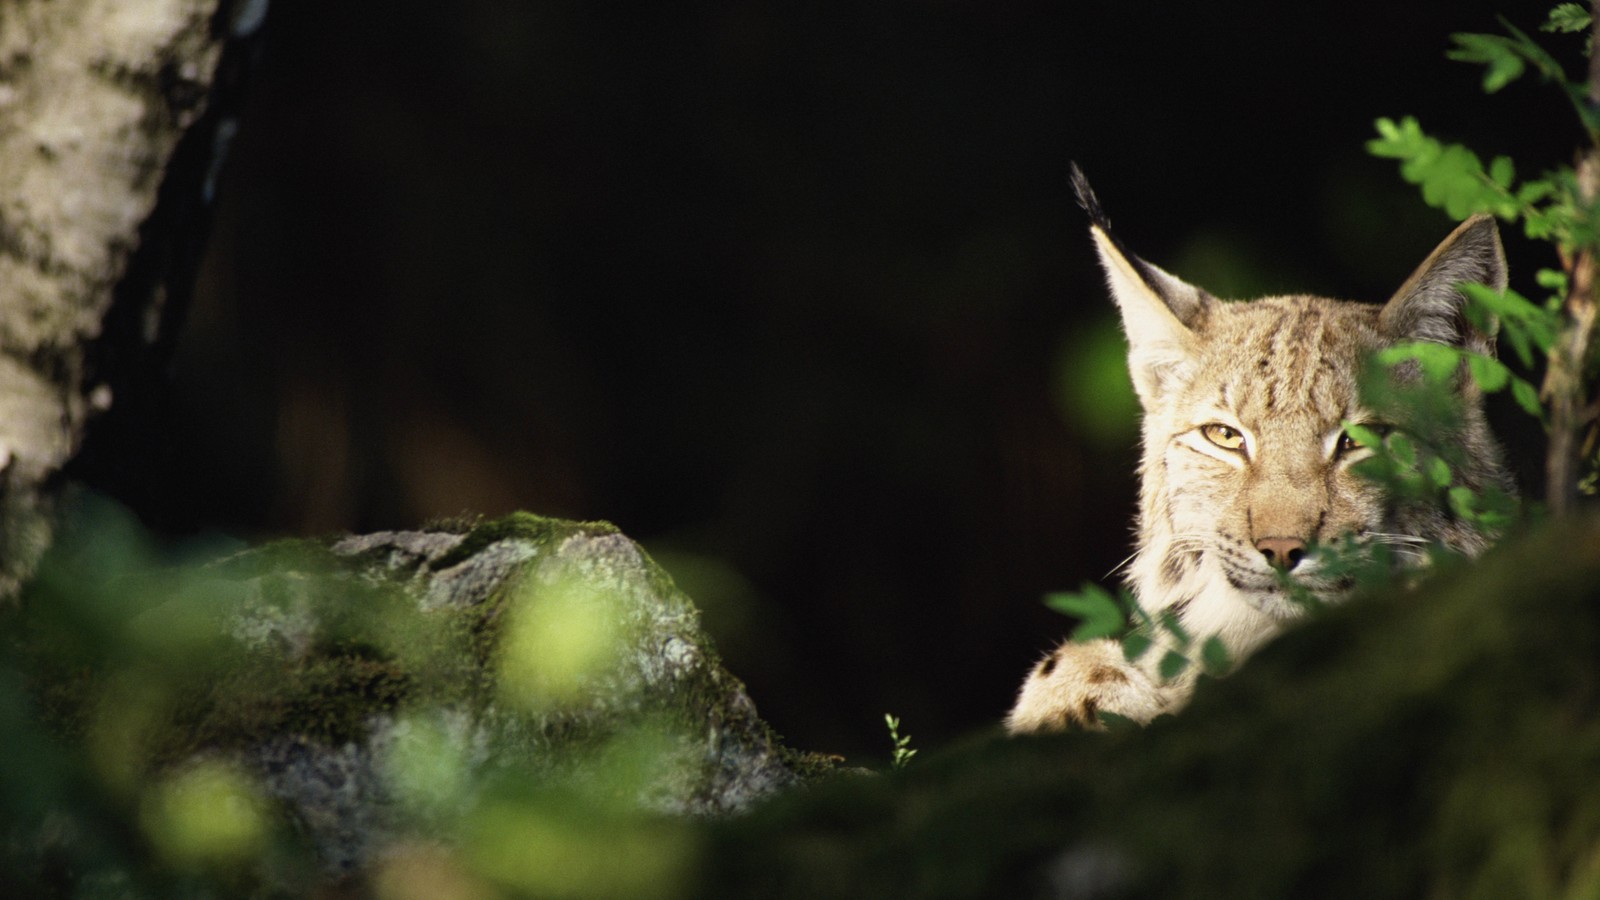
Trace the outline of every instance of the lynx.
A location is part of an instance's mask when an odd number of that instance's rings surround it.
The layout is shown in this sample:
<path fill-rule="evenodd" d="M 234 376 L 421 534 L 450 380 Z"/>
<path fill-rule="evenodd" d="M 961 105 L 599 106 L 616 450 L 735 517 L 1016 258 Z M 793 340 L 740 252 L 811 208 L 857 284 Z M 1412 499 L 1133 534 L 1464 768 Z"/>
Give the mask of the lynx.
<path fill-rule="evenodd" d="M 1359 548 L 1388 543 L 1398 552 L 1435 542 L 1470 556 L 1483 550 L 1492 536 L 1431 503 L 1400 502 L 1350 468 L 1373 451 L 1343 430 L 1346 421 L 1380 434 L 1404 422 L 1385 422 L 1362 404 L 1356 381 L 1364 359 L 1384 346 L 1431 341 L 1491 355 L 1495 336 L 1471 325 L 1458 284 L 1473 282 L 1504 290 L 1507 270 L 1496 226 L 1490 217 L 1473 217 L 1453 231 L 1383 306 L 1300 294 L 1226 303 L 1130 253 L 1118 239 L 1082 173 L 1074 166 L 1072 178 L 1128 339 L 1130 376 L 1143 411 L 1137 547 L 1126 578 L 1138 606 L 1156 620 L 1169 613 L 1196 642 L 1215 635 L 1237 662 L 1304 613 L 1284 584 L 1288 580 L 1321 600 L 1336 601 L 1352 587 L 1346 579 L 1326 573 L 1318 547 L 1343 537 Z M 1011 733 L 1102 726 L 1101 714 L 1110 713 L 1142 723 L 1183 706 L 1196 680 L 1192 672 L 1164 683 L 1155 670 L 1156 651 L 1129 664 L 1117 641 L 1065 642 L 1031 670 L 1005 723 Z M 1459 414 L 1441 437 L 1461 450 L 1456 483 L 1472 488 L 1514 489 L 1486 424 L 1476 383 L 1458 373 Z"/>

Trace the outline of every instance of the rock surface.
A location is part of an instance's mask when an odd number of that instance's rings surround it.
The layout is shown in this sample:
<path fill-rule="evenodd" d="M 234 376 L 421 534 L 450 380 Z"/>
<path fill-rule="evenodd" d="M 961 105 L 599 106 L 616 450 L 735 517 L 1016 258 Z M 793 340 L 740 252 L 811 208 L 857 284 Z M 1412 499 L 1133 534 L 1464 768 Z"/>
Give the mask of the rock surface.
<path fill-rule="evenodd" d="M 758 715 L 742 684 L 724 669 L 701 626 L 697 609 L 637 545 L 607 524 L 580 524 L 519 514 L 463 531 L 386 532 L 344 538 L 329 544 L 291 543 L 247 551 L 208 567 L 200 579 L 211 597 L 227 595 L 225 625 L 254 661 L 217 681 L 209 697 L 179 717 L 190 721 L 187 738 L 165 756 L 199 758 L 219 753 L 260 777 L 267 792 L 291 811 L 332 873 L 361 869 L 389 847 L 424 835 L 409 834 L 394 767 L 397 748 L 421 732 L 434 736 L 430 754 L 461 761 L 465 780 L 513 765 L 558 780 L 589 777 L 587 750 L 639 729 L 648 730 L 666 761 L 633 786 L 639 808 L 681 817 L 731 813 L 828 767 L 825 761 L 786 749 Z M 559 641 L 597 625 L 602 637 L 573 669 L 551 668 L 540 660 L 568 654 Z M 564 617 L 540 631 L 550 609 Z"/>

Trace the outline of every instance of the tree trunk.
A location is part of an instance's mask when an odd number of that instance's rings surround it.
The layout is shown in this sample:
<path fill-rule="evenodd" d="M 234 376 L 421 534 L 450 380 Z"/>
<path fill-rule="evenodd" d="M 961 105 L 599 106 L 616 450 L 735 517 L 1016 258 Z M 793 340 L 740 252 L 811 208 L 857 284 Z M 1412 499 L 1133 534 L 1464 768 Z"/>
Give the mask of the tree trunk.
<path fill-rule="evenodd" d="M 1563 515 L 1571 511 L 1577 499 L 1580 452 L 1590 452 L 1594 438 L 1595 408 L 1586 378 L 1597 322 L 1596 274 L 1597 260 L 1593 245 L 1578 247 L 1562 261 L 1571 281 L 1564 303 L 1564 326 L 1551 353 L 1541 394 L 1550 407 L 1550 442 L 1546 457 L 1546 500 L 1552 514 Z M 1583 150 L 1576 166 L 1580 198 L 1586 206 L 1594 203 L 1600 183 L 1600 146 L 1591 146 Z M 1600 54 L 1592 54 L 1590 62 L 1588 103 L 1592 109 L 1600 109 Z M 1600 0 L 1592 0 L 1592 40 L 1600 43 Z M 1588 428 L 1589 440 L 1580 443 L 1579 434 Z"/>
<path fill-rule="evenodd" d="M 52 539 L 55 485 L 83 443 L 88 427 L 139 390 L 190 290 L 204 213 L 232 124 L 217 110 L 216 88 L 237 86 L 242 66 L 226 65 L 259 26 L 266 3 L 219 0 L 10 0 L 0 11 L 0 389 L 0 603 L 12 600 Z"/>

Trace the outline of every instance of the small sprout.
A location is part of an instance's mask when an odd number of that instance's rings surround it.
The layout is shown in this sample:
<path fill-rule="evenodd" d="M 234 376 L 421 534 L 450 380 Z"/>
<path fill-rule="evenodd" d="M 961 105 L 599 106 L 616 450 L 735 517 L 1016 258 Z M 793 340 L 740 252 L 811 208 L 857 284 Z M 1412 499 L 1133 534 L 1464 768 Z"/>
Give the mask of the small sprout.
<path fill-rule="evenodd" d="M 905 767 L 918 751 L 910 746 L 911 736 L 899 734 L 900 721 L 898 717 L 886 713 L 884 717 L 893 746 L 892 758 L 891 762 L 894 769 L 901 769 Z"/>

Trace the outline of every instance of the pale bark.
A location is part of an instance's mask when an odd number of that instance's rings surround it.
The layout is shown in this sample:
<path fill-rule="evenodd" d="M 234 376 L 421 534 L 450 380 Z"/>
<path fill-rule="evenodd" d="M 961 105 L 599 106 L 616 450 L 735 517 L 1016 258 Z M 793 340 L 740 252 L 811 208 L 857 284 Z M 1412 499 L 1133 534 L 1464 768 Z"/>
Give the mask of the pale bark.
<path fill-rule="evenodd" d="M 12 598 L 50 542 L 54 483 L 83 442 L 86 426 L 117 402 L 118 384 L 94 365 L 95 343 L 103 338 L 115 304 L 130 304 L 142 325 L 130 339 L 152 345 L 159 339 L 167 288 L 160 278 L 133 291 L 117 290 L 151 236 L 141 230 L 155 210 L 168 166 L 181 139 L 204 115 L 229 29 L 217 26 L 218 0 L 9 0 L 0 10 L 0 492 L 0 601 Z M 234 31 L 258 24 L 261 3 L 248 3 L 234 12 Z"/>

